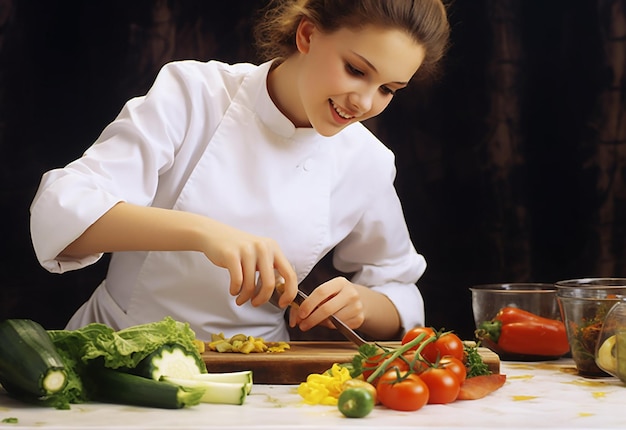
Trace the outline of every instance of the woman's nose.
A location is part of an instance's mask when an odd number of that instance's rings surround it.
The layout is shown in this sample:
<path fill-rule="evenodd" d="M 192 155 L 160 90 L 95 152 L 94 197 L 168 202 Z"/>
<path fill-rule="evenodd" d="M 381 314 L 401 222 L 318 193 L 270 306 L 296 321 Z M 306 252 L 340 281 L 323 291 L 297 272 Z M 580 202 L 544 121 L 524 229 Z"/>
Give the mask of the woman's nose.
<path fill-rule="evenodd" d="M 374 91 L 364 89 L 350 93 L 348 99 L 351 104 L 353 109 L 357 111 L 359 115 L 363 115 L 365 113 L 370 111 L 372 107 L 373 103 L 374 95 Z"/>

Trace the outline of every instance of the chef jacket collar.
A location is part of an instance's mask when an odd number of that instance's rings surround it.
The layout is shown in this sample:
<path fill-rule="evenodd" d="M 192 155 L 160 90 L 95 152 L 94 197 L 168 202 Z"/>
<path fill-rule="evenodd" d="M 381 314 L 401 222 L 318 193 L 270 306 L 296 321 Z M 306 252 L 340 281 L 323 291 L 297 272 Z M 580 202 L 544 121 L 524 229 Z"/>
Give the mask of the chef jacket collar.
<path fill-rule="evenodd" d="M 275 133 L 285 138 L 296 139 L 310 139 L 315 137 L 322 138 L 313 127 L 304 127 L 298 128 L 279 110 L 270 97 L 267 87 L 267 77 L 273 62 L 273 60 L 262 64 L 249 75 L 243 85 L 248 87 L 244 88 L 251 99 L 251 103 L 254 107 L 259 119 L 271 130 Z M 249 92 L 254 88 L 259 88 L 258 93 L 256 94 Z"/>

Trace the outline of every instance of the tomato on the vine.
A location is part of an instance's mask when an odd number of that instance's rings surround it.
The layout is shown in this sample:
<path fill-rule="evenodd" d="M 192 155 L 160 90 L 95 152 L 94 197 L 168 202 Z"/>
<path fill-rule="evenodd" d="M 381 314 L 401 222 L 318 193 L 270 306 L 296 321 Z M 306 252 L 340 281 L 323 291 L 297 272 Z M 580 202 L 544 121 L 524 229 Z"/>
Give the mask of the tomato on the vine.
<path fill-rule="evenodd" d="M 431 363 L 434 363 L 443 356 L 450 355 L 462 361 L 464 358 L 464 345 L 461 339 L 455 334 L 451 332 L 437 332 L 433 329 L 429 327 L 414 327 L 403 336 L 401 343 L 404 345 L 410 342 L 422 334 L 425 335 L 424 340 L 409 350 L 414 350 L 420 347 L 428 339 L 433 337 L 436 339 L 427 343 L 421 351 L 421 356 Z"/>
<path fill-rule="evenodd" d="M 391 409 L 402 411 L 415 411 L 421 408 L 428 402 L 429 396 L 429 389 L 425 382 L 416 374 L 404 372 L 399 373 L 394 369 L 386 372 L 381 376 L 376 386 L 378 400 L 385 406 Z"/>
<path fill-rule="evenodd" d="M 363 367 L 362 375 L 366 381 L 369 377 L 378 367 L 384 360 L 384 354 L 377 354 L 372 356 L 368 357 L 364 360 L 362 365 Z"/>
<path fill-rule="evenodd" d="M 460 391 L 461 383 L 457 377 L 451 371 L 441 367 L 431 367 L 420 374 L 419 376 L 428 387 L 429 391 L 429 395 L 428 404 L 445 404 L 453 402 L 457 397 Z"/>
<path fill-rule="evenodd" d="M 426 346 L 432 346 L 432 348 L 425 348 L 422 353 L 422 357 L 434 364 L 439 359 L 445 356 L 452 356 L 462 361 L 464 358 L 464 345 L 461 339 L 455 334 L 451 332 L 446 332 L 441 334 L 437 334 L 437 339 L 428 345 Z"/>
<path fill-rule="evenodd" d="M 439 366 L 450 371 L 455 374 L 461 383 L 466 379 L 467 373 L 467 369 L 463 361 L 456 358 L 452 356 L 443 356 L 439 361 Z"/>
<path fill-rule="evenodd" d="M 409 350 L 402 355 L 407 364 L 407 368 L 401 370 L 411 370 L 415 373 L 418 374 L 430 366 L 420 358 L 422 357 L 417 357 L 416 351 Z"/>
<path fill-rule="evenodd" d="M 401 340 L 401 344 L 404 345 L 410 342 L 422 334 L 425 335 L 423 340 L 419 344 L 412 347 L 408 350 L 415 350 L 425 341 L 431 337 L 436 335 L 435 331 L 429 327 L 420 327 L 419 326 L 408 330 Z M 424 355 L 424 351 L 429 350 L 434 350 L 434 343 L 432 342 L 427 344 L 422 351 L 422 356 Z"/>

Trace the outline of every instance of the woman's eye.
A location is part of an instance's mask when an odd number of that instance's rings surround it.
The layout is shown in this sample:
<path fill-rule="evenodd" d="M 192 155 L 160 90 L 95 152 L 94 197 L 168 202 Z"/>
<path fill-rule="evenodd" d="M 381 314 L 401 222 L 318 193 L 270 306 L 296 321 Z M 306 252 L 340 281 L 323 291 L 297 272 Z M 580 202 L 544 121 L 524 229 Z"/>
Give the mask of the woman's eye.
<path fill-rule="evenodd" d="M 346 63 L 346 69 L 348 72 L 349 73 L 356 76 L 363 76 L 364 74 L 364 73 L 350 64 L 348 63 Z"/>
<path fill-rule="evenodd" d="M 381 86 L 380 89 L 381 92 L 386 95 L 392 95 L 392 96 L 396 94 L 396 91 L 386 86 Z"/>

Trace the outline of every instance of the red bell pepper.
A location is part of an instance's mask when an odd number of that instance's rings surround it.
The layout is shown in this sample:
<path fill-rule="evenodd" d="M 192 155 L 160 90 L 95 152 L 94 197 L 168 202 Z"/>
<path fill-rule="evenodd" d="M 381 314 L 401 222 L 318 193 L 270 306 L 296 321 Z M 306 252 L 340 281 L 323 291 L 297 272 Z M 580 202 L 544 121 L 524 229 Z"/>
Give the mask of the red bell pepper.
<path fill-rule="evenodd" d="M 561 321 L 542 317 L 527 311 L 512 307 L 504 307 L 492 320 L 482 322 L 476 332 L 476 336 L 480 340 L 491 341 L 503 352 L 514 354 L 556 357 L 566 354 L 570 349 L 565 326 Z"/>
<path fill-rule="evenodd" d="M 469 378 L 465 380 L 461 385 L 460 391 L 457 397 L 457 400 L 473 400 L 482 398 L 503 386 L 506 381 L 506 375 L 502 374 L 492 374 L 488 375 L 482 375 Z"/>

